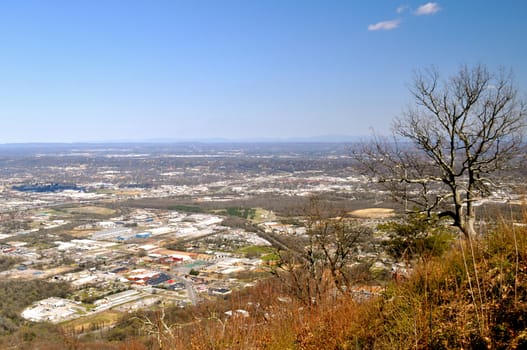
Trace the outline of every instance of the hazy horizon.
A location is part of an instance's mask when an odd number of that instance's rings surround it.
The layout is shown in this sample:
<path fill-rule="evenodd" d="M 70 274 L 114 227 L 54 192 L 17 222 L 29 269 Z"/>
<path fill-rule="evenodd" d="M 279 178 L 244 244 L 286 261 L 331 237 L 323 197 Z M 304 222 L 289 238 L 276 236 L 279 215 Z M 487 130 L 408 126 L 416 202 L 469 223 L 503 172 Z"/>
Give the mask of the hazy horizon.
<path fill-rule="evenodd" d="M 371 135 L 320 135 L 309 137 L 289 137 L 275 138 L 271 137 L 251 138 L 169 138 L 137 139 L 120 139 L 98 140 L 93 141 L 87 140 L 78 140 L 69 142 L 53 141 L 42 141 L 6 142 L 0 142 L 0 145 L 49 144 L 101 144 L 138 143 L 168 144 L 173 143 L 238 143 L 339 143 L 356 142 L 370 139 Z"/>

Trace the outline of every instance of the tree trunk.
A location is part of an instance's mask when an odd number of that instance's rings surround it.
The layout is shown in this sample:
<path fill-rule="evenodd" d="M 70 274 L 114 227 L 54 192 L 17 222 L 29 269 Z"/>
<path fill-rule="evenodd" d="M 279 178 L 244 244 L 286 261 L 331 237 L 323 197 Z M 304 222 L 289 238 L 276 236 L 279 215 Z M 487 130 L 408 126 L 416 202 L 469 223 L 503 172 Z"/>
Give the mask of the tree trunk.
<path fill-rule="evenodd" d="M 475 220 L 475 209 L 473 204 L 474 198 L 473 194 L 475 189 L 474 186 L 475 181 L 474 179 L 474 175 L 473 171 L 469 171 L 469 181 L 468 188 L 466 194 L 466 212 L 463 219 L 463 231 L 467 239 L 475 238 L 476 232 L 474 228 Z"/>
<path fill-rule="evenodd" d="M 476 236 L 476 232 L 474 226 L 475 221 L 475 217 L 467 214 L 467 215 L 461 228 L 462 231 L 467 239 L 471 239 Z"/>

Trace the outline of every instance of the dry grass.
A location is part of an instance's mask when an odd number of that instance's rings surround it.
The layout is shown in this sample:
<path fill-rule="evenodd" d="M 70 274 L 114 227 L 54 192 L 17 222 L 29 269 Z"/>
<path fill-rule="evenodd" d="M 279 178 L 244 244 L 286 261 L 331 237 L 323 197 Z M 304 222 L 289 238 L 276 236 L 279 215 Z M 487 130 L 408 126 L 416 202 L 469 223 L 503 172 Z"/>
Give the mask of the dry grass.
<path fill-rule="evenodd" d="M 394 217 L 395 215 L 394 209 L 384 208 L 367 208 L 363 209 L 360 209 L 352 211 L 349 214 L 354 217 L 366 219 L 372 219 L 385 218 Z"/>
<path fill-rule="evenodd" d="M 527 229 L 502 223 L 493 234 L 479 240 L 465 241 L 458 241 L 453 249 L 441 257 L 423 261 L 413 272 L 410 278 L 403 283 L 392 284 L 383 298 L 364 306 L 372 309 L 356 327 L 354 332 L 362 341 L 363 348 L 394 349 L 458 349 L 462 348 L 493 349 L 513 349 L 526 347 L 527 308 Z M 375 336 L 367 331 L 368 327 L 375 326 Z"/>

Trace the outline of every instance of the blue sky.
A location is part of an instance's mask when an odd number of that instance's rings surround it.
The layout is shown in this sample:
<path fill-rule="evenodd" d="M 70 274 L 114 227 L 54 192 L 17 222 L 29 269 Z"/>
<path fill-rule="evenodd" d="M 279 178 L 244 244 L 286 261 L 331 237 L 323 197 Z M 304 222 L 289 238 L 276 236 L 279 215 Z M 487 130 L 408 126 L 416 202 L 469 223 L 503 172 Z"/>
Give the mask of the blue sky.
<path fill-rule="evenodd" d="M 515 0 L 493 1 L 452 0 L 448 1 L 336 0 L 171 0 L 167 1 L 99 0 L 60 1 L 48 0 L 1 0 L 0 6 L 0 142 L 65 142 L 86 141 L 225 138 L 234 140 L 296 138 L 324 135 L 368 135 L 372 127 L 381 134 L 389 129 L 390 122 L 411 101 L 407 88 L 414 70 L 435 65 L 447 76 L 463 65 L 486 64 L 492 71 L 501 66 L 514 70 L 518 87 L 523 94 L 527 93 L 526 1 Z"/>

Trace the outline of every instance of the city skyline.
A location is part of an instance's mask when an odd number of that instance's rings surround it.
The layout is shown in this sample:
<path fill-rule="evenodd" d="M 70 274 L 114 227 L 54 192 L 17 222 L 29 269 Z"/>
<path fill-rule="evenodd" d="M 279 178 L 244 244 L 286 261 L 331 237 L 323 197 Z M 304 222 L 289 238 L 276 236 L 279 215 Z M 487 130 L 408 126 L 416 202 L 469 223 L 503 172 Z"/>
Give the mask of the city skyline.
<path fill-rule="evenodd" d="M 380 133 L 388 133 L 390 122 L 412 101 L 407 89 L 415 70 L 435 66 L 446 77 L 455 73 L 461 65 L 485 64 L 492 72 L 501 67 L 512 70 L 521 95 L 527 93 L 527 51 L 522 43 L 522 35 L 527 32 L 527 25 L 523 19 L 527 4 L 517 1 L 494 3 L 449 0 L 433 2 L 421 1 L 335 1 L 330 4 L 322 1 L 156 1 L 92 1 L 78 2 L 56 1 L 5 1 L 0 4 L 0 112 L 2 123 L 0 143 L 35 142 L 91 142 L 169 140 L 296 140 L 317 139 L 324 135 L 363 136 L 374 130 Z"/>

